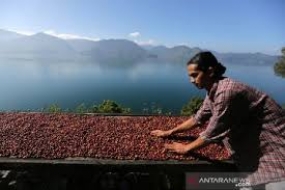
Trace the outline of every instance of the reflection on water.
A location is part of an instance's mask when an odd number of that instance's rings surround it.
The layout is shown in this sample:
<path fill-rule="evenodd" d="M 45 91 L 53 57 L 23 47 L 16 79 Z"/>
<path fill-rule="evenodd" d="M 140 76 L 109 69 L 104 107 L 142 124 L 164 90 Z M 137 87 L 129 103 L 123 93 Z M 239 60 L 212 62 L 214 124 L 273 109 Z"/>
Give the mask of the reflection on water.
<path fill-rule="evenodd" d="M 53 103 L 57 103 L 63 108 L 73 108 L 83 102 L 86 104 L 98 104 L 105 99 L 111 99 L 116 101 L 126 107 L 130 107 L 135 112 L 142 112 L 154 107 L 159 107 L 168 112 L 178 113 L 181 108 L 192 96 L 197 95 L 204 96 L 206 91 L 199 91 L 189 82 L 186 71 L 185 65 L 154 63 L 142 63 L 122 68 L 114 68 L 91 63 L 59 62 L 43 63 L 21 60 L 6 60 L 0 62 L 0 84 L 1 88 L 0 101 L 0 110 L 36 109 L 42 108 Z M 281 92 L 285 92 L 284 79 L 276 77 L 272 67 L 268 66 L 235 66 L 227 66 L 227 75 L 238 80 L 245 82 L 258 88 L 270 94 L 281 104 L 285 103 L 285 100 Z"/>

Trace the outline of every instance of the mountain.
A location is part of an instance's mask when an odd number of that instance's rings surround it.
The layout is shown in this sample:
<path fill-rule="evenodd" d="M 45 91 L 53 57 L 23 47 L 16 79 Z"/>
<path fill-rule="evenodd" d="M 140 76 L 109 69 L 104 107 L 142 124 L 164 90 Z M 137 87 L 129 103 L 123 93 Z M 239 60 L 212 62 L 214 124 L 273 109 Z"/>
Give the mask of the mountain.
<path fill-rule="evenodd" d="M 70 39 L 66 40 L 69 45 L 75 50 L 80 53 L 82 53 L 88 51 L 89 51 L 94 48 L 98 46 L 98 45 L 97 41 L 94 41 L 82 39 Z"/>
<path fill-rule="evenodd" d="M 204 50 L 197 47 L 192 48 L 182 45 L 169 48 L 165 46 L 141 46 L 131 41 L 123 39 L 114 39 L 95 41 L 80 39 L 66 40 L 43 33 L 39 33 L 29 36 L 23 35 L 13 32 L 4 30 L 0 30 L 0 58 L 19 59 L 29 59 L 44 60 L 49 62 L 62 61 L 71 61 L 99 63 L 103 65 L 108 65 L 125 66 L 136 63 L 148 61 L 153 62 L 178 64 L 185 65 L 189 59 L 197 53 Z M 278 60 L 278 56 L 272 56 L 260 53 L 221 53 L 212 51 L 217 57 L 220 62 L 224 64 L 262 65 L 273 65 Z"/>
<path fill-rule="evenodd" d="M 278 59 L 278 56 L 273 56 L 260 53 L 219 53 L 215 52 L 214 54 L 221 63 L 225 64 L 229 64 L 256 65 L 272 65 L 276 63 Z"/>
<path fill-rule="evenodd" d="M 168 48 L 164 46 L 159 46 L 150 50 L 151 53 L 157 55 L 157 59 L 168 62 L 173 63 L 185 63 L 193 56 L 200 51 L 202 50 L 200 49 L 194 48 L 190 48 L 186 46 L 177 46 L 170 48 Z"/>
<path fill-rule="evenodd" d="M 25 36 L 14 32 L 3 30 L 0 29 L 0 42 L 7 41 L 19 38 Z"/>
<path fill-rule="evenodd" d="M 48 35 L 44 33 L 38 33 L 36 34 L 28 37 L 22 38 L 17 40 L 18 43 L 24 46 L 26 46 L 25 49 L 25 51 L 29 51 L 33 52 L 42 53 L 56 54 L 61 53 L 74 53 L 75 51 L 65 40 L 55 37 Z"/>
<path fill-rule="evenodd" d="M 186 46 L 176 46 L 172 48 L 169 48 L 165 46 L 153 46 L 151 47 L 152 48 L 148 47 L 148 51 L 149 55 L 148 58 L 151 58 L 157 60 L 155 61 L 174 63 L 179 63 L 184 62 L 189 59 L 189 55 L 190 57 L 193 53 L 192 54 L 192 49 Z"/>
<path fill-rule="evenodd" d="M 156 46 L 150 45 L 140 45 L 141 47 L 147 51 L 148 51 L 154 48 Z"/>
<path fill-rule="evenodd" d="M 83 52 L 85 56 L 89 56 L 92 60 L 99 63 L 121 65 L 123 64 L 126 65 L 138 62 L 144 61 L 147 55 L 147 51 L 142 48 L 135 43 L 134 42 L 122 39 L 111 39 L 109 40 L 104 40 L 98 41 L 94 47 L 91 50 Z"/>
<path fill-rule="evenodd" d="M 177 46 L 170 48 L 168 48 L 164 46 L 156 46 L 158 47 L 153 47 L 148 51 L 152 56 L 154 58 L 158 61 L 181 64 L 185 64 L 197 53 L 201 51 L 206 51 L 197 47 L 191 48 L 190 48 L 186 46 Z M 278 59 L 279 56 L 273 56 L 260 53 L 220 53 L 213 51 L 212 50 L 213 53 L 222 64 L 226 64 L 259 65 L 271 65 L 275 64 Z"/>
<path fill-rule="evenodd" d="M 48 35 L 44 33 L 39 33 L 29 36 L 24 36 L 4 42 L 6 43 L 1 43 L 0 48 L 0 53 L 3 56 L 16 58 L 35 59 L 40 59 L 63 60 L 70 60 L 75 58 L 77 53 L 65 40 L 52 36 Z"/>

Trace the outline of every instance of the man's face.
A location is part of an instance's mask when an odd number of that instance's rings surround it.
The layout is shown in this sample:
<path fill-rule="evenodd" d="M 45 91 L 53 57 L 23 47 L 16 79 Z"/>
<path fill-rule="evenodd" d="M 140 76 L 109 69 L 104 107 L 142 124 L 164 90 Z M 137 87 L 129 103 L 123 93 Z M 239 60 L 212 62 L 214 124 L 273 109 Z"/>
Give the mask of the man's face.
<path fill-rule="evenodd" d="M 209 74 L 209 72 L 204 72 L 200 70 L 197 69 L 197 64 L 191 64 L 187 66 L 188 75 L 190 78 L 190 82 L 194 84 L 197 88 L 202 89 L 207 88 L 208 85 L 211 80 L 211 78 Z"/>

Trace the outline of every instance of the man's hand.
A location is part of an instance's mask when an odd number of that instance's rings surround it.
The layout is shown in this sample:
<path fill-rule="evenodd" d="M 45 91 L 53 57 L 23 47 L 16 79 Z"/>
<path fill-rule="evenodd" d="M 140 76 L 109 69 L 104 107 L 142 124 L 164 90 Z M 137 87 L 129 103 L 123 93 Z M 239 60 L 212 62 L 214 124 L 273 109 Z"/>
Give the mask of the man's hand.
<path fill-rule="evenodd" d="M 175 152 L 179 154 L 186 154 L 189 150 L 188 146 L 186 145 L 188 144 L 179 143 L 175 142 L 171 144 L 165 144 L 165 149 L 167 150 L 171 150 L 169 151 Z"/>
<path fill-rule="evenodd" d="M 171 135 L 172 133 L 172 131 L 168 130 L 169 131 L 157 130 L 153 130 L 155 131 L 151 131 L 151 135 L 159 137 L 166 137 Z"/>
<path fill-rule="evenodd" d="M 181 154 L 186 154 L 188 152 L 201 147 L 208 144 L 209 142 L 206 141 L 200 137 L 197 138 L 197 139 L 192 142 L 187 144 L 179 143 L 175 142 L 171 144 L 165 144 L 165 149 L 174 152 Z"/>

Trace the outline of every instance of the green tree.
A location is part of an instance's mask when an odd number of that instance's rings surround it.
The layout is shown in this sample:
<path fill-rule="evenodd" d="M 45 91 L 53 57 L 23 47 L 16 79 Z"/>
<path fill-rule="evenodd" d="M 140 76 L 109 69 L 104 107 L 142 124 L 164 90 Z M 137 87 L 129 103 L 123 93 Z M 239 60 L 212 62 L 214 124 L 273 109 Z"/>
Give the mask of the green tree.
<path fill-rule="evenodd" d="M 104 100 L 98 107 L 98 111 L 101 113 L 129 113 L 131 112 L 130 108 L 125 108 L 121 106 L 114 101 L 110 100 Z"/>
<path fill-rule="evenodd" d="M 283 47 L 281 51 L 282 52 L 282 56 L 279 59 L 277 63 L 275 63 L 274 67 L 274 71 L 276 75 L 281 77 L 284 78 L 285 78 L 285 47 Z"/>
<path fill-rule="evenodd" d="M 91 113 L 98 113 L 99 111 L 99 109 L 97 105 L 92 105 L 89 109 L 88 111 Z"/>
<path fill-rule="evenodd" d="M 203 102 L 203 99 L 200 97 L 195 97 L 191 98 L 189 102 L 185 105 L 182 108 L 180 113 L 182 114 L 180 115 L 191 115 L 197 112 L 201 106 Z"/>
<path fill-rule="evenodd" d="M 58 104 L 54 103 L 55 104 L 51 104 L 48 108 L 44 109 L 48 112 L 53 113 L 58 113 L 62 112 L 62 110 Z"/>

